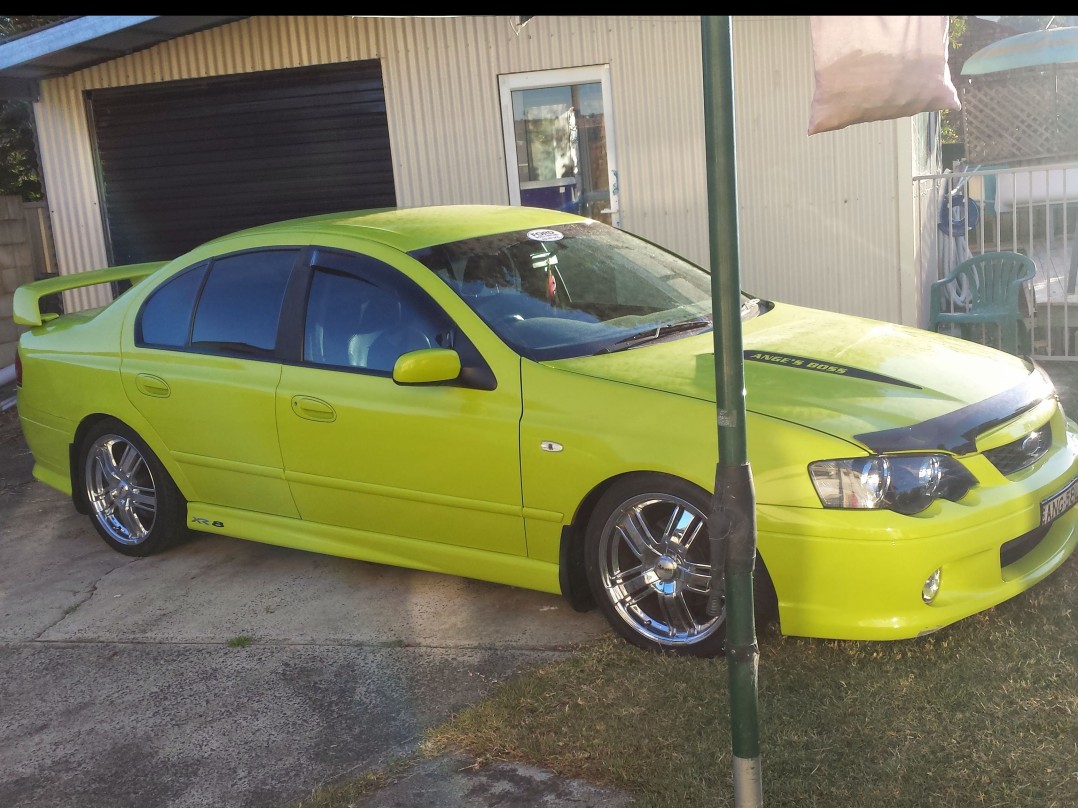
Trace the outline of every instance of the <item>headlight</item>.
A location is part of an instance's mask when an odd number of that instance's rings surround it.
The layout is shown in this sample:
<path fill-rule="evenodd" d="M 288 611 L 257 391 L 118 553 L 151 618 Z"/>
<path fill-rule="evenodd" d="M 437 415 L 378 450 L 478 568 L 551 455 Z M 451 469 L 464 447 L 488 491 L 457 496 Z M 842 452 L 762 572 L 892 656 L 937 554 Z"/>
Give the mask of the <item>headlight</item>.
<path fill-rule="evenodd" d="M 936 454 L 879 456 L 821 461 L 810 464 L 809 472 L 817 493 L 824 507 L 852 509 L 888 509 L 908 515 L 922 511 L 938 498 L 956 501 L 965 495 L 978 481 L 951 456 Z"/>

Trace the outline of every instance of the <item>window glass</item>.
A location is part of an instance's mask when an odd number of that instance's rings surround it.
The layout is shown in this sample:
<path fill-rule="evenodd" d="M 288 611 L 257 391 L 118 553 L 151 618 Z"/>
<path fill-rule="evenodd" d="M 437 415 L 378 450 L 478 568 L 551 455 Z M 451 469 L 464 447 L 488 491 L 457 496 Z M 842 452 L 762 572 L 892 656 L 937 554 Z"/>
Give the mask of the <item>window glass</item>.
<path fill-rule="evenodd" d="M 521 204 L 558 209 L 599 218 L 600 211 L 609 205 L 609 192 L 601 84 L 591 83 L 513 91 L 512 96 Z"/>
<path fill-rule="evenodd" d="M 592 220 L 492 235 L 438 245 L 413 252 L 412 256 L 439 275 L 487 324 L 509 346 L 525 357 L 542 360 L 627 350 L 656 340 L 673 339 L 711 329 L 711 276 L 700 267 L 639 237 Z"/>
<path fill-rule="evenodd" d="M 323 250 L 319 257 L 336 268 L 314 266 L 305 325 L 304 360 L 316 364 L 363 369 L 391 373 L 397 358 L 405 352 L 434 347 L 450 347 L 448 324 L 443 314 L 394 269 L 369 259 L 333 254 L 335 260 L 327 261 Z"/>
<path fill-rule="evenodd" d="M 144 304 L 138 322 L 136 340 L 139 345 L 147 344 L 154 346 L 184 348 L 187 341 L 195 300 L 205 274 L 206 264 L 202 264 L 185 271 L 167 281 L 150 295 Z"/>
<path fill-rule="evenodd" d="M 573 212 L 620 227 L 616 184 L 617 166 L 614 151 L 610 104 L 609 65 L 594 65 L 585 67 L 532 71 L 498 76 L 502 109 L 503 135 L 511 203 Z"/>
<path fill-rule="evenodd" d="M 271 356 L 274 350 L 280 313 L 289 276 L 297 255 L 297 250 L 275 250 L 237 254 L 214 261 L 196 311 L 191 348 L 251 356 Z"/>

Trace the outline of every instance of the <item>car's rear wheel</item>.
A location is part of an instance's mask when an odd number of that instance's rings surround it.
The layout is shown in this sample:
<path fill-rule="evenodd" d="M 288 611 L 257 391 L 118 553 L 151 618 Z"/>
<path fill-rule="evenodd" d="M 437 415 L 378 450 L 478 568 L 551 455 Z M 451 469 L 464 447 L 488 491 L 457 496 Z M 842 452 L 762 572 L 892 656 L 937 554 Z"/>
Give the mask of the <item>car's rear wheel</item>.
<path fill-rule="evenodd" d="M 707 526 L 711 495 L 702 489 L 682 479 L 650 473 L 618 481 L 600 497 L 587 526 L 585 540 L 585 567 L 595 600 L 614 629 L 631 642 L 645 649 L 714 657 L 723 653 L 726 636 L 725 604 L 714 617 L 707 614 L 707 603 L 711 582 L 711 550 Z M 757 614 L 763 619 L 763 603 L 773 592 L 759 591 Z M 757 560 L 758 580 L 767 580 L 761 561 Z"/>
<path fill-rule="evenodd" d="M 164 550 L 186 536 L 186 502 L 157 457 L 134 431 L 117 420 L 110 419 L 98 423 L 81 443 L 81 484 L 92 522 L 106 543 L 118 552 L 132 556 L 145 556 Z"/>

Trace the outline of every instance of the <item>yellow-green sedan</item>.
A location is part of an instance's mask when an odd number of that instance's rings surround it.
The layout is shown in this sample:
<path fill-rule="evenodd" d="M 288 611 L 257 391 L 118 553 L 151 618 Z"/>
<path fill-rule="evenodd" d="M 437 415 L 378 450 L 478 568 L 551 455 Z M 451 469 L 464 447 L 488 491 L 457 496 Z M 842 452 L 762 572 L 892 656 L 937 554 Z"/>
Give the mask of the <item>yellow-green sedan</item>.
<path fill-rule="evenodd" d="M 18 409 L 39 480 L 68 494 L 110 546 L 129 555 L 153 554 L 197 530 L 381 563 L 449 573 L 561 594 L 580 610 L 595 603 L 622 636 L 643 647 L 714 656 L 724 650 L 725 616 L 706 609 L 713 582 L 707 524 L 718 456 L 710 275 L 703 269 L 634 235 L 567 213 L 518 207 L 451 206 L 347 213 L 272 224 L 218 239 L 169 262 L 118 267 L 36 282 L 16 291 L 15 320 L 30 327 L 20 341 Z M 757 620 L 775 616 L 784 634 L 843 639 L 901 639 L 932 632 L 1026 590 L 1064 563 L 1076 546 L 1078 436 L 1047 377 L 1031 362 L 961 340 L 900 326 L 745 297 L 742 302 L 748 449 L 757 508 Z M 59 316 L 42 312 L 41 297 L 80 286 L 120 282 L 128 288 L 105 308 Z"/>

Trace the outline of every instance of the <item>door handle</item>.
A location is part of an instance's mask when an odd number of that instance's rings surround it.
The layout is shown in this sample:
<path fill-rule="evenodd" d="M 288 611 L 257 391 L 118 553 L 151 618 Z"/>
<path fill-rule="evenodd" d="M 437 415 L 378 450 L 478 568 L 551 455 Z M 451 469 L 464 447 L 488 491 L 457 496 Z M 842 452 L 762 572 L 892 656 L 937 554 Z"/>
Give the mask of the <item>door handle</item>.
<path fill-rule="evenodd" d="M 309 420 L 321 422 L 333 422 L 336 418 L 336 413 L 332 406 L 323 400 L 309 396 L 301 395 L 292 396 L 291 403 L 292 410 L 297 416 Z"/>
<path fill-rule="evenodd" d="M 146 395 L 155 397 L 166 398 L 170 396 L 171 390 L 167 382 L 159 377 L 149 374 L 141 373 L 136 376 L 135 384 L 138 390 Z"/>

